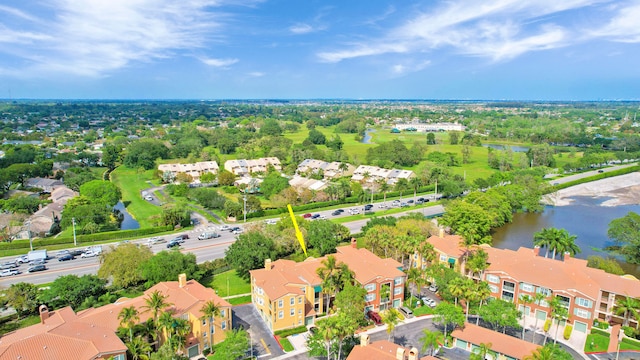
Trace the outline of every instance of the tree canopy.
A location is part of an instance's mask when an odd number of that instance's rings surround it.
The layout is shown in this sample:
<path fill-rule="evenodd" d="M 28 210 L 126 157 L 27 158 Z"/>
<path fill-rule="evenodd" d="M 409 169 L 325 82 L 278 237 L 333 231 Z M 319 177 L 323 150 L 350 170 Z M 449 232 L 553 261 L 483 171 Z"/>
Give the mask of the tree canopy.
<path fill-rule="evenodd" d="M 624 256 L 626 260 L 630 263 L 636 264 L 640 263 L 640 215 L 634 212 L 629 212 L 627 215 L 621 218 L 611 221 L 607 234 L 610 239 L 614 240 L 619 247 L 618 252 Z"/>

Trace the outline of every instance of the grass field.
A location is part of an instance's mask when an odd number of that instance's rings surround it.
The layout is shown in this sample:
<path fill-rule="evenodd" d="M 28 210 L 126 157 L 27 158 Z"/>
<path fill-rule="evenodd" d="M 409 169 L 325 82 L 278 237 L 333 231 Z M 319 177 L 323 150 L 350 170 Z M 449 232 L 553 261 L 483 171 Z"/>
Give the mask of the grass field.
<path fill-rule="evenodd" d="M 251 303 L 251 295 L 248 295 L 244 296 L 238 297 L 227 299 L 227 301 L 233 306 L 246 304 Z"/>
<path fill-rule="evenodd" d="M 584 350 L 586 352 L 600 352 L 607 351 L 608 346 L 610 341 L 609 337 L 596 333 L 591 333 L 593 334 L 588 334 Z"/>
<path fill-rule="evenodd" d="M 120 166 L 111 173 L 111 181 L 119 187 L 122 193 L 122 200 L 131 216 L 139 222 L 141 228 L 151 227 L 153 223 L 149 220 L 152 216 L 161 214 L 161 209 L 154 205 L 143 199 L 139 192 L 155 185 L 152 183 L 154 170 L 140 172 L 136 169 L 131 169 L 124 166 Z"/>
<path fill-rule="evenodd" d="M 229 271 L 215 275 L 212 281 L 205 283 L 205 286 L 210 286 L 214 288 L 219 296 L 224 297 L 242 294 L 246 294 L 250 293 L 251 289 L 250 283 L 236 275 L 235 269 Z"/>

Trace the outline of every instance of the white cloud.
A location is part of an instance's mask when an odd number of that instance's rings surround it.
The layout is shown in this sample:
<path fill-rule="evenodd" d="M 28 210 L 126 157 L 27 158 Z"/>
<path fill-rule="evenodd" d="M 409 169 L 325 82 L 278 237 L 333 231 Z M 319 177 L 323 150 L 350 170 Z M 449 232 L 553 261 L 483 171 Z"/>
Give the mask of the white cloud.
<path fill-rule="evenodd" d="M 16 8 L 11 7 L 2 5 L 0 5 L 0 12 L 4 12 L 15 17 L 31 21 L 37 21 L 37 18 L 26 13 Z"/>
<path fill-rule="evenodd" d="M 635 43 L 640 42 L 640 26 L 638 26 L 638 20 L 640 17 L 640 3 L 633 3 L 628 5 L 619 7 L 615 16 L 605 25 L 599 29 L 588 31 L 591 36 L 607 38 L 613 41 Z"/>
<path fill-rule="evenodd" d="M 207 65 L 215 67 L 227 67 L 236 63 L 240 60 L 237 59 L 233 59 L 229 58 L 225 59 L 207 58 L 200 58 L 200 61 Z"/>
<path fill-rule="evenodd" d="M 311 25 L 303 23 L 299 23 L 289 27 L 290 32 L 294 33 L 295 34 L 306 34 L 314 31 L 314 29 Z"/>
<path fill-rule="evenodd" d="M 483 1 L 469 0 L 448 1 L 405 19 L 397 26 L 388 30 L 378 39 L 367 39 L 358 43 L 346 45 L 341 49 L 321 52 L 316 55 L 321 61 L 336 62 L 351 58 L 379 55 L 390 53 L 416 53 L 427 52 L 447 47 L 456 52 L 473 56 L 481 56 L 496 60 L 510 59 L 528 52 L 537 51 L 565 46 L 569 44 L 569 34 L 577 30 L 564 28 L 552 22 L 555 15 L 568 11 L 589 7 L 608 1 L 602 0 L 540 0 L 536 1 L 504 0 Z"/>
<path fill-rule="evenodd" d="M 255 71 L 257 72 L 252 72 L 248 73 L 249 76 L 254 77 L 262 77 L 266 75 L 264 72 L 259 72 Z"/>
<path fill-rule="evenodd" d="M 408 60 L 401 64 L 395 64 L 391 66 L 391 72 L 395 75 L 402 76 L 410 73 L 417 72 L 422 70 L 432 63 L 429 61 L 416 62 Z"/>
<path fill-rule="evenodd" d="M 38 73 L 43 74 L 55 71 L 85 76 L 99 77 L 135 62 L 146 62 L 173 56 L 176 51 L 186 51 L 203 47 L 206 41 L 211 39 L 221 27 L 220 14 L 213 13 L 211 8 L 218 5 L 219 1 L 211 0 L 183 0 L 178 2 L 171 0 L 50 0 L 46 6 L 53 12 L 53 17 L 33 26 L 27 31 L 16 29 L 0 29 L 0 41 L 13 33 L 19 34 L 16 38 L 24 43 L 31 42 L 31 46 L 22 46 L 21 57 L 31 64 L 28 69 L 23 69 L 22 73 L 33 75 Z M 28 19 L 32 16 L 19 11 L 14 13 L 23 18 Z M 1 11 L 9 12 L 5 6 Z M 0 51 L 10 52 L 6 48 Z"/>

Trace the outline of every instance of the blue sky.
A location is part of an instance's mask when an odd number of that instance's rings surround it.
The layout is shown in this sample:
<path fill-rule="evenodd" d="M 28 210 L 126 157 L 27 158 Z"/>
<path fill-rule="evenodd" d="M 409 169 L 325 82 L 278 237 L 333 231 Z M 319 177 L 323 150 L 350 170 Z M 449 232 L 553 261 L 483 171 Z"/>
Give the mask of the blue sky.
<path fill-rule="evenodd" d="M 451 0 L 447 1 L 329 0 L 6 0 L 0 2 L 0 98 L 113 99 L 262 99 L 267 98 L 436 99 L 597 100 L 612 99 L 640 99 L 640 0 Z"/>

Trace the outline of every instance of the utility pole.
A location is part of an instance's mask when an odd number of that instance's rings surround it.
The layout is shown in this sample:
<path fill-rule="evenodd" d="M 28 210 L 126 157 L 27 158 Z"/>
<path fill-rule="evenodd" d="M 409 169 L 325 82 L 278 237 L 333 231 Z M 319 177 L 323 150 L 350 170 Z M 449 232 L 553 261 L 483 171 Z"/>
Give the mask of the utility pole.
<path fill-rule="evenodd" d="M 27 222 L 28 230 L 27 228 L 29 240 L 30 246 L 30 250 L 33 251 L 32 236 L 30 228 L 31 226 L 31 222 L 29 219 Z"/>
<path fill-rule="evenodd" d="M 74 246 L 77 246 L 76 231 L 75 224 L 76 226 L 75 217 L 72 218 L 73 232 Z"/>
<path fill-rule="evenodd" d="M 246 224 L 246 205 L 247 201 L 246 194 L 246 188 L 243 194 L 244 210 L 243 212 L 244 216 L 244 221 Z"/>

